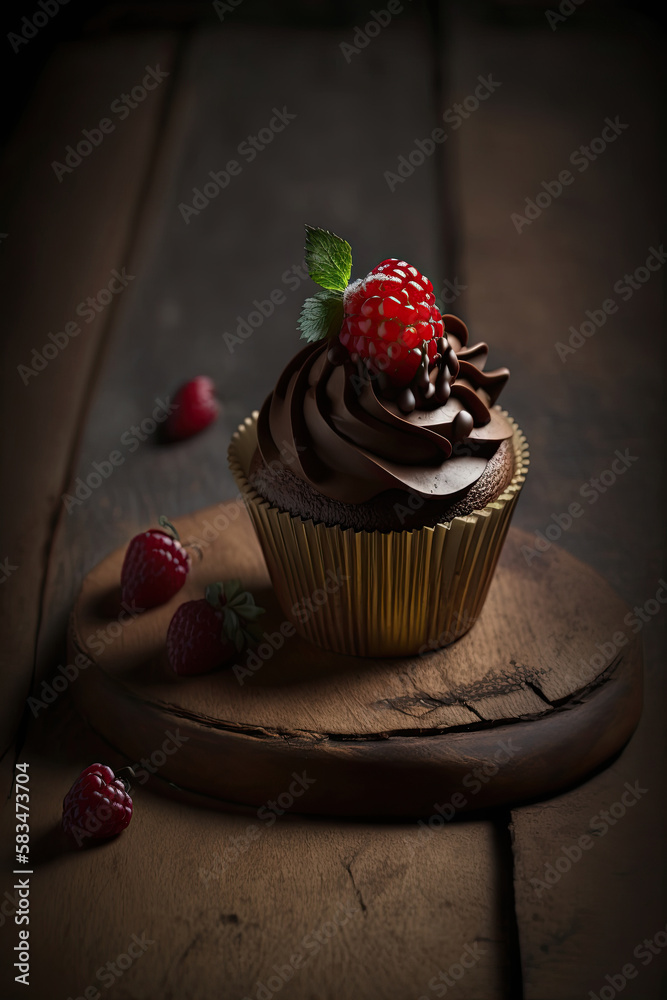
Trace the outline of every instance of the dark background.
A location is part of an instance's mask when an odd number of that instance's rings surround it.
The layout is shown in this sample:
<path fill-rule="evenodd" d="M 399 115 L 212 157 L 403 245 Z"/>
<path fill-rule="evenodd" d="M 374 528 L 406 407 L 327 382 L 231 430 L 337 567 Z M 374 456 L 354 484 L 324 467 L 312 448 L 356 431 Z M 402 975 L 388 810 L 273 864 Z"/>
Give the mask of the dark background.
<path fill-rule="evenodd" d="M 25 699 L 64 659 L 66 618 L 83 577 L 103 556 L 165 511 L 174 517 L 236 495 L 224 456 L 232 430 L 263 399 L 298 344 L 295 325 L 307 282 L 234 354 L 221 337 L 282 282 L 282 274 L 302 260 L 303 223 L 333 229 L 352 243 L 356 277 L 388 255 L 404 256 L 430 276 L 437 291 L 449 283 L 467 286 L 450 308 L 491 346 L 491 366 L 507 364 L 513 374 L 502 400 L 531 442 L 531 469 L 513 523 L 532 534 L 545 531 L 626 448 L 637 459 L 561 537 L 558 543 L 595 568 L 633 608 L 654 597 L 665 574 L 664 332 L 662 271 L 622 303 L 612 286 L 640 266 L 664 237 L 664 4 L 584 2 L 552 32 L 544 12 L 558 3 L 413 3 L 348 63 L 340 48 L 370 16 L 365 3 L 245 1 L 221 22 L 210 3 L 89 3 L 72 0 L 16 54 L 5 40 L 38 3 L 3 6 L 5 146 L 0 167 L 0 301 L 3 305 L 1 419 L 3 441 L 0 557 L 16 568 L 0 587 L 3 615 L 2 781 L 10 789 L 13 762 L 20 754 L 34 761 L 36 836 L 57 822 L 62 789 L 96 746 L 65 698 L 39 721 L 24 711 Z M 394 887 L 360 928 L 352 951 L 332 951 L 311 979 L 286 987 L 281 996 L 416 998 L 440 963 L 451 964 L 466 940 L 487 940 L 490 954 L 459 990 L 472 999 L 569 1000 L 599 990 L 667 920 L 664 889 L 664 617 L 661 611 L 644 625 L 647 703 L 640 728 L 619 760 L 584 786 L 545 804 L 513 810 L 511 815 L 452 825 L 418 876 Z M 242 995 L 300 934 L 315 923 L 320 898 L 338 891 L 332 860 L 371 849 L 382 859 L 398 849 L 400 830 L 301 821 L 273 834 L 254 870 L 240 873 L 228 904 L 251 914 L 242 930 L 213 918 L 211 901 L 193 900 L 191 851 L 213 851 L 221 822 L 232 830 L 236 817 L 196 816 L 153 794 L 135 831 L 134 856 L 106 855 L 83 871 L 66 858 L 51 862 L 36 889 L 32 997 L 79 996 L 105 957 L 120 952 L 129 933 L 152 926 L 157 943 L 150 961 L 139 962 L 108 992 L 111 997 Z M 208 433 L 170 451 L 149 440 L 83 504 L 68 515 L 61 500 L 161 398 L 196 373 L 214 377 L 222 402 L 221 418 Z M 537 899 L 529 884 L 630 783 L 639 779 L 651 792 L 550 894 Z M 244 137 L 266 125 L 274 106 L 294 108 L 298 117 L 201 215 L 185 225 L 177 206 L 231 157 Z M 156 62 L 169 70 L 169 78 L 60 185 L 50 165 Z M 16 370 L 75 314 L 76 304 L 124 266 L 136 276 L 130 287 L 26 387 Z M 489 72 L 503 85 L 393 194 L 383 175 Z M 599 135 L 605 118 L 618 116 L 629 128 L 539 216 L 518 234 L 510 218 L 566 167 L 572 151 Z M 577 352 L 561 362 L 555 347 L 611 296 L 620 308 Z M 659 955 L 621 995 L 646 1000 L 667 996 L 667 955 Z M 166 829 L 171 840 L 168 880 L 153 859 Z M 12 923 L 0 928 L 3 961 L 14 941 Z M 283 867 L 293 876 L 271 896 Z"/>

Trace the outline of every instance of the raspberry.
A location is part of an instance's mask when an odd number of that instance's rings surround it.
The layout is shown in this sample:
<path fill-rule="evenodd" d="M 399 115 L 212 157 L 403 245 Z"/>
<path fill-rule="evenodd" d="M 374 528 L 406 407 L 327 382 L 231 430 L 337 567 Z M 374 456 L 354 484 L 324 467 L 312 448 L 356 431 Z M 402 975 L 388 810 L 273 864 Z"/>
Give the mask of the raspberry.
<path fill-rule="evenodd" d="M 257 637 L 251 624 L 263 613 L 264 609 L 257 607 L 251 594 L 243 590 L 238 579 L 224 584 L 218 583 L 206 587 L 206 598 L 183 603 L 177 610 L 171 620 L 167 635 L 167 653 L 170 666 L 178 675 L 193 675 L 207 673 L 222 665 Z"/>
<path fill-rule="evenodd" d="M 398 389 L 398 405 L 407 413 L 417 404 L 414 389 L 424 403 L 438 391 L 430 376 L 439 355 L 438 369 L 442 370 L 447 343 L 443 318 L 436 304 L 431 282 L 406 261 L 393 258 L 382 261 L 363 279 L 349 283 L 352 265 L 351 247 L 345 240 L 328 231 L 307 226 L 305 253 L 309 276 L 323 289 L 305 300 L 299 319 L 301 338 L 311 343 L 321 340 L 333 341 L 328 358 L 334 364 L 341 364 L 348 356 L 377 376 L 377 383 L 388 395 Z"/>
<path fill-rule="evenodd" d="M 215 387 L 213 381 L 205 376 L 198 376 L 181 386 L 174 397 L 174 409 L 169 415 L 165 424 L 165 437 L 172 441 L 182 440 L 197 434 L 214 421 L 219 413 L 220 405 L 215 396 Z"/>
<path fill-rule="evenodd" d="M 125 555 L 121 573 L 122 601 L 144 610 L 163 604 L 176 594 L 185 583 L 190 567 L 190 559 L 172 527 L 172 534 L 162 530 L 152 529 L 135 536 L 130 542 Z M 160 524 L 170 526 L 166 519 L 160 517 Z"/>
<path fill-rule="evenodd" d="M 87 838 L 104 839 L 117 835 L 129 825 L 133 812 L 133 803 L 121 779 L 116 777 L 112 769 L 104 764 L 92 764 L 83 771 L 64 798 L 62 823 L 64 831 L 73 838 L 78 848 L 82 847 Z"/>
<path fill-rule="evenodd" d="M 355 360 L 361 357 L 372 371 L 385 373 L 395 386 L 407 386 L 416 375 L 426 355 L 430 363 L 438 353 L 436 341 L 444 335 L 444 326 L 441 314 L 436 304 L 431 282 L 414 267 L 399 259 L 387 259 L 378 265 L 363 279 L 348 286 L 344 295 L 344 317 L 339 340 Z"/>
<path fill-rule="evenodd" d="M 167 650 L 169 662 L 173 670 L 180 675 L 192 675 L 210 672 L 218 667 L 235 652 L 235 648 L 229 640 L 223 640 L 223 615 L 221 610 L 217 610 L 204 598 L 183 603 L 176 611 L 170 623 L 167 635 Z"/>

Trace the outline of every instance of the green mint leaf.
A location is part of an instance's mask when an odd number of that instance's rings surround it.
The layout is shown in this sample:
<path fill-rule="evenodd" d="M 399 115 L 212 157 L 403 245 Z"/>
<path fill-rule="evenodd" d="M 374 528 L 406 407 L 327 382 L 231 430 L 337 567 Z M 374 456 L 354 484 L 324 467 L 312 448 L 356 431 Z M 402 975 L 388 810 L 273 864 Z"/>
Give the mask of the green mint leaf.
<path fill-rule="evenodd" d="M 234 644 L 236 650 L 240 653 L 249 641 L 258 641 L 260 635 L 255 633 L 255 629 L 252 623 L 264 613 L 264 609 L 257 606 L 251 593 L 243 590 L 240 580 L 234 579 L 221 584 L 213 585 L 224 591 L 226 602 L 222 608 L 223 614 L 223 635 Z"/>
<path fill-rule="evenodd" d="M 349 283 L 352 265 L 351 247 L 347 242 L 334 234 L 324 230 L 306 226 L 305 259 L 311 279 L 325 289 L 343 291 Z"/>
<path fill-rule="evenodd" d="M 223 632 L 225 637 L 235 645 L 237 652 L 241 652 L 244 646 L 245 641 L 241 624 L 239 619 L 235 612 L 226 605 L 223 609 Z"/>
<path fill-rule="evenodd" d="M 342 291 L 324 290 L 305 300 L 299 319 L 298 326 L 301 332 L 301 338 L 310 343 L 336 337 L 340 332 L 344 316 Z"/>
<path fill-rule="evenodd" d="M 249 622 L 254 621 L 264 613 L 264 609 L 253 604 L 247 603 L 240 605 L 234 605 L 234 610 L 239 618 Z"/>
<path fill-rule="evenodd" d="M 233 639 L 233 633 L 241 626 L 237 615 L 227 604 L 223 608 L 223 629 L 227 637 L 231 640 Z"/>
<path fill-rule="evenodd" d="M 237 597 L 243 594 L 243 590 L 241 582 L 239 579 L 231 579 L 233 580 L 226 581 L 223 586 L 225 598 L 228 604 L 232 604 Z"/>
<path fill-rule="evenodd" d="M 219 583 L 214 583 L 206 586 L 205 591 L 205 598 L 210 605 L 219 610 L 220 606 L 220 598 L 222 591 L 222 585 Z"/>
<path fill-rule="evenodd" d="M 260 629 L 256 626 L 251 624 L 246 627 L 242 627 L 244 637 L 247 644 L 260 642 L 261 637 Z"/>

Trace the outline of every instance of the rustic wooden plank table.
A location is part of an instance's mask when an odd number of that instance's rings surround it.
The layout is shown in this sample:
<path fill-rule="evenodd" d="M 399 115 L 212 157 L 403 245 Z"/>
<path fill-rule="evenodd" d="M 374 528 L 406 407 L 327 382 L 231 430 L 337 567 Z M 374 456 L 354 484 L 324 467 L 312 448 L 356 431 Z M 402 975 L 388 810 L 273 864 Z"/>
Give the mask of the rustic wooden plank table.
<path fill-rule="evenodd" d="M 624 964 L 635 962 L 622 996 L 655 1000 L 667 991 L 667 956 L 635 947 L 665 930 L 664 842 L 664 615 L 655 611 L 663 570 L 660 330 L 661 274 L 637 272 L 661 240 L 655 131 L 660 87 L 656 43 L 644 21 L 550 30 L 543 13 L 520 27 L 472 16 L 462 3 L 442 10 L 441 33 L 417 11 L 404 10 L 358 53 L 343 52 L 355 28 L 260 27 L 232 14 L 194 28 L 94 36 L 58 50 L 37 87 L 3 163 L 2 297 L 8 326 L 3 341 L 3 536 L 0 554 L 14 568 L 3 584 L 2 778 L 9 800 L 3 811 L 2 996 L 22 995 L 14 981 L 13 762 L 31 763 L 31 997 L 176 997 L 409 998 L 444 995 L 434 976 L 451 974 L 448 992 L 473 1000 L 565 1000 L 618 987 Z M 156 780 L 138 789 L 132 829 L 114 843 L 78 855 L 63 850 L 57 831 L 62 796 L 79 769 L 97 758 L 120 764 L 82 723 L 66 690 L 43 710 L 22 712 L 28 693 L 39 698 L 63 659 L 66 618 L 83 577 L 102 557 L 166 511 L 174 517 L 236 496 L 224 453 L 234 427 L 263 399 L 295 347 L 295 320 L 309 285 L 302 277 L 302 226 L 305 221 L 341 232 L 353 246 L 359 274 L 395 251 L 430 273 L 449 311 L 459 312 L 513 374 L 506 403 L 530 439 L 533 465 L 514 522 L 528 532 L 544 532 L 579 499 L 584 509 L 557 541 L 599 571 L 637 612 L 645 648 L 647 697 L 641 726 L 618 760 L 583 786 L 551 801 L 450 823 L 413 847 L 416 823 L 344 822 L 287 814 L 253 838 L 254 811 L 176 799 Z M 184 378 L 200 372 L 215 378 L 224 407 L 216 426 L 188 443 L 165 449 L 140 427 Z M 179 211 L 274 115 L 275 108 L 295 117 L 197 215 Z M 477 87 L 479 75 L 493 82 L 491 94 L 454 127 L 445 118 L 446 142 L 398 184 L 384 176 Z M 59 181 L 50 164 L 108 115 L 116 128 Z M 232 353 L 222 338 L 277 288 L 286 300 Z M 62 501 L 115 449 L 124 455 L 121 466 L 68 511 Z M 126 287 L 88 323 L 76 306 L 106 286 L 112 270 L 129 275 Z M 557 348 L 610 298 L 618 307 L 599 330 L 561 358 Z M 123 119 L 111 104 L 159 64 L 162 81 Z M 568 167 L 574 179 L 546 205 L 526 223 L 511 220 Z M 601 135 L 607 117 L 624 125 L 581 171 L 569 156 Z M 590 484 L 612 465 L 617 450 L 633 457 L 624 473 L 602 488 Z M 78 319 L 81 330 L 54 353 L 47 338 Z M 134 934 L 145 943 L 129 967 L 123 966 Z M 627 784 L 638 788 L 633 805 L 619 806 Z M 305 957 L 287 978 L 286 969 L 299 951 Z M 575 852 L 584 834 L 593 846 Z"/>

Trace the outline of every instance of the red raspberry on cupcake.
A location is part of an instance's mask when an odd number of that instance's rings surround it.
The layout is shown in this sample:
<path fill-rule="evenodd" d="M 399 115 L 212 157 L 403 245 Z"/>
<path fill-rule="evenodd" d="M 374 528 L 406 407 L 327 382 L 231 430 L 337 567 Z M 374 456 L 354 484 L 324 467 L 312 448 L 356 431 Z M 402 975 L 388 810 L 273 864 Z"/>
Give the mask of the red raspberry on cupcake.
<path fill-rule="evenodd" d="M 328 338 L 334 344 L 338 341 L 352 361 L 361 360 L 370 373 L 384 375 L 394 388 L 403 389 L 413 384 L 427 388 L 429 367 L 446 348 L 445 329 L 442 316 L 436 304 L 431 281 L 406 261 L 393 258 L 382 261 L 365 278 L 349 283 L 352 263 L 351 249 L 348 243 L 331 232 L 306 227 L 306 254 L 310 276 L 325 290 L 306 300 L 299 323 L 303 338 L 310 341 Z M 334 349 L 331 360 L 341 356 Z"/>
<path fill-rule="evenodd" d="M 371 270 L 368 276 L 349 285 L 344 294 L 344 318 L 339 340 L 351 355 L 357 355 L 366 361 L 371 370 L 382 371 L 398 386 L 408 385 L 422 366 L 425 354 L 431 362 L 437 354 L 437 340 L 444 335 L 444 324 L 434 296 L 431 281 L 406 262 L 389 258 Z"/>

